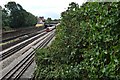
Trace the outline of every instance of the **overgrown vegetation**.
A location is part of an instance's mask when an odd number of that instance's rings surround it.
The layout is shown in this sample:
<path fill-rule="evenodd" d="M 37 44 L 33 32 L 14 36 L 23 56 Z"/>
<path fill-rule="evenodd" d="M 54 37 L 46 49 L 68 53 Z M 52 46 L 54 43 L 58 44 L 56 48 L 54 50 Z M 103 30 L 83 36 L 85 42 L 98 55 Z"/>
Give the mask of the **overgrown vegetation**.
<path fill-rule="evenodd" d="M 55 23 L 59 23 L 61 21 L 58 19 L 51 20 L 53 19 L 48 17 L 45 21 L 46 24 Z"/>
<path fill-rule="evenodd" d="M 5 29 L 10 28 L 8 27 L 15 28 L 26 27 L 35 25 L 37 22 L 37 17 L 36 17 L 32 14 L 28 12 L 24 9 L 23 8 L 20 4 L 18 4 L 15 2 L 9 2 L 4 6 L 6 7 L 2 9 L 2 23 L 3 29 Z"/>
<path fill-rule="evenodd" d="M 80 7 L 79 6 L 79 5 L 73 2 L 69 5 L 69 6 L 67 10 L 61 14 L 61 24 L 56 30 L 56 38 L 55 40 L 50 47 L 41 50 L 37 50 L 35 60 L 36 58 L 37 67 L 35 71 L 35 76 L 36 80 L 64 80 L 115 80 L 119 80 L 120 78 L 120 27 L 120 2 L 99 2 L 101 3 L 95 2 L 87 2 Z"/>

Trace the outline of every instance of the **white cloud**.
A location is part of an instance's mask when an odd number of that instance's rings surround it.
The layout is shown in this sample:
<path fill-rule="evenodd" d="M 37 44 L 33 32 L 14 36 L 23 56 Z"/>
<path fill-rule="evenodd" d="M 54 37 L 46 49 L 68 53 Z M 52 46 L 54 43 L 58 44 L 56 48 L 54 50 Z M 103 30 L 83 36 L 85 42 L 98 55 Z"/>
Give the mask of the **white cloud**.
<path fill-rule="evenodd" d="M 7 2 L 11 1 L 15 1 L 15 2 L 20 4 L 20 6 L 21 4 L 23 8 L 29 12 L 30 12 L 35 15 L 38 16 L 45 16 L 45 18 L 50 17 L 55 18 L 59 18 L 60 17 L 60 13 L 66 9 L 64 8 L 67 8 L 69 4 L 69 3 L 74 2 L 78 3 L 80 5 L 87 0 L 23 0 L 25 1 L 21 0 L 0 0 L 0 5 L 4 6 L 2 5 L 7 4 Z"/>

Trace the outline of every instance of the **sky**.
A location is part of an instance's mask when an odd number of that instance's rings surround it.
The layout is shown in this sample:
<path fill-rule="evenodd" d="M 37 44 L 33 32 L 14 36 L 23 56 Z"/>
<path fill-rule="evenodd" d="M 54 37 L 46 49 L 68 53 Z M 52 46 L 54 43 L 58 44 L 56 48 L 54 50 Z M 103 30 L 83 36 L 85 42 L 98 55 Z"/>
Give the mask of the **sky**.
<path fill-rule="evenodd" d="M 15 2 L 20 4 L 25 10 L 31 13 L 36 16 L 44 16 L 46 20 L 48 17 L 49 17 L 53 19 L 59 19 L 60 17 L 61 12 L 65 11 L 69 5 L 69 3 L 74 2 L 79 3 L 77 4 L 81 5 L 85 2 L 87 1 L 85 0 L 0 0 L 0 4 L 3 8 L 4 6 L 4 5 L 8 3 L 10 1 L 15 1 Z"/>

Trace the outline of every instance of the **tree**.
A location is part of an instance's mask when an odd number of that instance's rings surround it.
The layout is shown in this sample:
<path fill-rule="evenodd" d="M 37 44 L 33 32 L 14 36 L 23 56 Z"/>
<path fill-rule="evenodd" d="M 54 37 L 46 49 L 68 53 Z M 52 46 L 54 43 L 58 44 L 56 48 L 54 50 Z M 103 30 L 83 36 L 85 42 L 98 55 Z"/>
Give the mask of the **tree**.
<path fill-rule="evenodd" d="M 10 27 L 15 27 L 15 28 L 23 26 L 24 24 L 25 17 L 24 16 L 24 11 L 22 7 L 18 4 L 17 4 L 14 2 L 7 2 L 9 3 L 5 5 L 5 9 L 6 7 L 10 13 Z"/>
<path fill-rule="evenodd" d="M 51 18 L 47 18 L 46 23 L 48 23 L 50 27 L 50 23 L 52 20 Z"/>
<path fill-rule="evenodd" d="M 56 37 L 53 43 L 48 47 L 43 49 L 39 49 L 36 53 L 36 62 L 37 66 L 36 70 L 36 74 L 35 76 L 37 80 L 54 80 L 58 79 L 63 80 L 69 80 L 67 79 L 74 80 L 120 80 L 120 29 L 120 25 L 119 27 L 120 21 L 120 1 L 119 3 L 103 2 L 99 3 L 97 2 L 91 3 L 89 2 L 84 4 L 83 3 L 82 7 L 76 7 L 76 4 L 72 3 L 67 10 L 62 13 L 61 23 L 60 23 L 59 27 L 56 28 Z"/>
<path fill-rule="evenodd" d="M 7 9 L 6 11 L 5 8 L 3 8 L 2 11 L 2 25 L 4 29 L 6 26 L 9 26 L 9 17 Z"/>
<path fill-rule="evenodd" d="M 0 10 L 2 10 L 2 7 L 0 5 Z"/>
<path fill-rule="evenodd" d="M 34 25 L 37 23 L 37 17 L 36 17 L 32 14 L 28 12 L 26 12 L 25 15 L 25 26 L 29 26 Z"/>
<path fill-rule="evenodd" d="M 24 26 L 28 27 L 26 26 L 31 26 L 35 24 L 36 24 L 37 20 L 37 18 L 32 14 L 28 12 L 24 9 L 23 8 L 20 4 L 18 4 L 15 2 L 8 2 L 5 6 L 5 7 L 9 12 L 9 16 L 10 14 L 9 19 L 9 26 L 13 28 L 26 27 Z"/>

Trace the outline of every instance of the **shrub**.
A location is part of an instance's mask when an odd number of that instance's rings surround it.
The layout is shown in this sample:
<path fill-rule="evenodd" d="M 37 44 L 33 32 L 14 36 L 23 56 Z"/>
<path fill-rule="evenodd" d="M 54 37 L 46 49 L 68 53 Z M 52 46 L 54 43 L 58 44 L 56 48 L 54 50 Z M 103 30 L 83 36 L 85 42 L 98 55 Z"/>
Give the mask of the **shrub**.
<path fill-rule="evenodd" d="M 40 79 L 44 79 L 48 80 L 51 79 L 56 80 L 61 79 L 66 80 L 70 79 L 71 80 L 79 80 L 77 79 L 84 80 L 119 80 L 120 78 L 120 29 L 120 25 L 119 27 L 120 21 L 120 2 L 100 2 L 102 3 L 94 2 L 87 2 L 81 6 L 79 8 L 79 5 L 73 2 L 72 2 L 66 11 L 61 13 L 61 24 L 56 30 L 56 38 L 54 42 L 53 42 L 51 46 L 44 49 L 39 49 L 36 53 L 36 58 L 37 67 L 35 73 L 35 78 L 39 80 Z"/>

